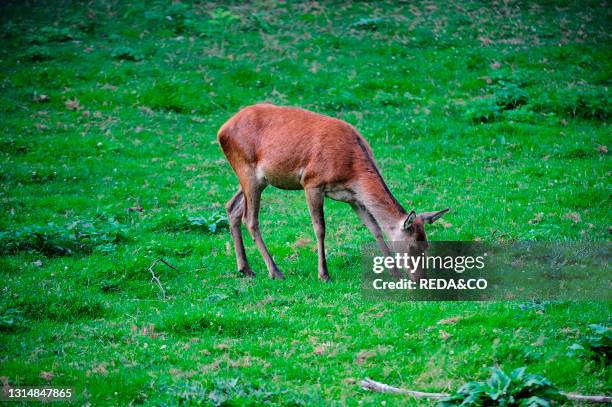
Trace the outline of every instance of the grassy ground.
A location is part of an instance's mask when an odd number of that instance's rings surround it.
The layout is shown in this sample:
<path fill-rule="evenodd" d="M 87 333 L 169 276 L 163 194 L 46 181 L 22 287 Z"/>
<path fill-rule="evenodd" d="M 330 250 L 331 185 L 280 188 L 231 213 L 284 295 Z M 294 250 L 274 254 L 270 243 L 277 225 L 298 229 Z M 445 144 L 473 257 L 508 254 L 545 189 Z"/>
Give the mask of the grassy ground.
<path fill-rule="evenodd" d="M 174 404 L 191 399 L 214 403 L 356 404 L 413 403 L 407 398 L 363 392 L 355 382 L 364 377 L 421 390 L 448 391 L 468 380 L 487 377 L 489 366 L 520 367 L 545 374 L 563 390 L 587 393 L 610 392 L 612 381 L 609 369 L 596 361 L 567 355 L 568 347 L 585 336 L 591 323 L 610 325 L 610 304 L 591 302 L 556 303 L 521 307 L 516 303 L 381 303 L 363 301 L 359 291 L 360 246 L 373 240 L 345 204 L 326 202 L 328 260 L 333 281 L 327 284 L 317 282 L 313 233 L 302 193 L 266 190 L 261 217 L 264 237 L 287 280 L 268 281 L 262 260 L 249 240 L 247 250 L 258 277 L 250 282 L 237 275 L 228 231 L 219 215 L 238 184 L 216 141 L 216 129 L 241 107 L 260 101 L 301 106 L 341 118 L 355 125 L 369 141 L 390 188 L 407 208 L 430 210 L 451 207 L 453 211 L 428 231 L 431 240 L 515 239 L 560 240 L 610 240 L 610 94 L 611 71 L 610 10 L 606 2 L 483 3 L 464 1 L 449 5 L 431 3 L 293 3 L 256 2 L 248 4 L 92 1 L 87 3 L 49 2 L 1 4 L 0 63 L 0 180 L 0 374 L 16 385 L 75 384 L 80 404 Z M 167 299 L 150 279 L 149 265 L 161 256 L 178 269 L 156 265 Z"/>

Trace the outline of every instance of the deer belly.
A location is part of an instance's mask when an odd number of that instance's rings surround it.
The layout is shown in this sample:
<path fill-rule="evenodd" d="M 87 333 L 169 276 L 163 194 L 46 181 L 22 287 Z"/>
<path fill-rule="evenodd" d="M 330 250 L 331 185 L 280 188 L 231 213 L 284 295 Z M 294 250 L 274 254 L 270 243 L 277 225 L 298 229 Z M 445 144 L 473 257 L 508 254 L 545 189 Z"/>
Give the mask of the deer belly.
<path fill-rule="evenodd" d="M 281 189 L 294 190 L 304 189 L 301 182 L 302 171 L 298 170 L 290 171 L 280 171 L 267 168 L 258 167 L 256 172 L 258 180 L 262 181 L 266 183 Z"/>

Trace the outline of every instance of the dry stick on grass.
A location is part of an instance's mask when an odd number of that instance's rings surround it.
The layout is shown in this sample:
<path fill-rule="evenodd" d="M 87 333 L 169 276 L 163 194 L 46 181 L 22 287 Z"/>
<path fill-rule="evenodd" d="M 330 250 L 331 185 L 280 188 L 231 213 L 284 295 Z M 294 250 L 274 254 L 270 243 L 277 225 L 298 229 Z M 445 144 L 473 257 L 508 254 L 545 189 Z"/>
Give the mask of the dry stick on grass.
<path fill-rule="evenodd" d="M 404 389 L 392 386 L 372 380 L 373 379 L 366 378 L 360 382 L 361 387 L 366 390 L 377 392 L 399 394 L 404 394 L 412 396 L 416 398 L 422 398 L 441 399 L 450 395 L 446 393 L 430 393 Z M 561 394 L 570 400 L 594 403 L 612 403 L 612 396 L 596 395 L 581 395 L 573 393 L 562 393 Z"/>
<path fill-rule="evenodd" d="M 155 274 L 153 270 L 157 263 L 161 262 L 170 268 L 174 270 L 177 270 L 177 268 L 170 264 L 162 258 L 158 258 L 150 265 L 148 269 L 152 276 L 151 281 L 157 282 L 156 283 L 160 289 L 162 295 L 162 299 L 166 299 L 166 293 L 164 288 L 160 280 Z"/>
<path fill-rule="evenodd" d="M 422 398 L 441 399 L 450 395 L 446 393 L 433 393 L 423 392 L 399 388 L 395 387 L 366 378 L 360 382 L 361 387 L 366 390 L 377 392 L 399 394 L 403 394 L 410 395 L 417 398 Z"/>

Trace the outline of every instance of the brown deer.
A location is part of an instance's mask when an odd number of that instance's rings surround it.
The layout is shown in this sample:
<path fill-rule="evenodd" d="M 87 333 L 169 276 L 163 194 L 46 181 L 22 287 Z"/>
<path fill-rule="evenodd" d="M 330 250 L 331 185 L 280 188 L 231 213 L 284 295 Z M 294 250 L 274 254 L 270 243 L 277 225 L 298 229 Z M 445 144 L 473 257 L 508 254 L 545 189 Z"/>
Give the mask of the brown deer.
<path fill-rule="evenodd" d="M 389 240 L 404 243 L 406 250 L 427 239 L 423 224 L 432 223 L 449 210 L 417 214 L 413 211 L 406 212 L 389 190 L 376 165 L 371 148 L 355 128 L 343 121 L 299 108 L 277 106 L 270 104 L 257 104 L 243 109 L 223 124 L 218 133 L 218 140 L 222 149 L 238 178 L 240 185 L 237 192 L 226 204 L 229 224 L 236 254 L 238 270 L 246 276 L 254 276 L 246 258 L 241 229 L 241 221 L 245 224 L 265 262 L 271 278 L 284 278 L 268 251 L 261 235 L 258 218 L 262 191 L 269 185 L 288 190 L 304 190 L 317 240 L 318 258 L 318 278 L 325 281 L 329 280 L 324 248 L 325 226 L 323 206 L 325 197 L 349 203 L 361 220 L 375 237 L 379 247 L 385 256 L 390 255 L 390 250 L 383 237 L 383 230 Z"/>

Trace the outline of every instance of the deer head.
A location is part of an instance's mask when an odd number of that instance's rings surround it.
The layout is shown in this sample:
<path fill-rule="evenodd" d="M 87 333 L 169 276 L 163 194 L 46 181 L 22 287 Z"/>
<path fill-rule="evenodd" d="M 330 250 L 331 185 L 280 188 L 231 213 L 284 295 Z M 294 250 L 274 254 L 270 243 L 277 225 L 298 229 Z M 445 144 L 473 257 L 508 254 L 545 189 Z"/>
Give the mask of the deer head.
<path fill-rule="evenodd" d="M 445 213 L 449 212 L 449 208 L 440 211 L 426 212 L 418 214 L 413 210 L 402 220 L 397 232 L 393 238 L 397 245 L 403 246 L 397 249 L 407 252 L 414 248 L 423 249 L 427 249 L 427 238 L 425 230 L 425 225 L 430 224 L 442 217 Z"/>

